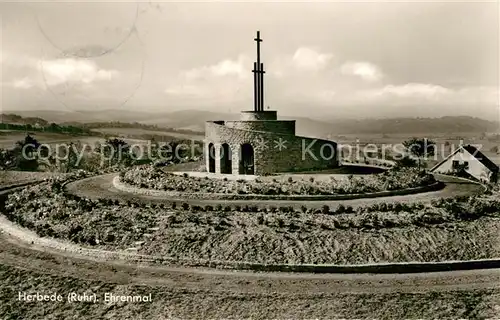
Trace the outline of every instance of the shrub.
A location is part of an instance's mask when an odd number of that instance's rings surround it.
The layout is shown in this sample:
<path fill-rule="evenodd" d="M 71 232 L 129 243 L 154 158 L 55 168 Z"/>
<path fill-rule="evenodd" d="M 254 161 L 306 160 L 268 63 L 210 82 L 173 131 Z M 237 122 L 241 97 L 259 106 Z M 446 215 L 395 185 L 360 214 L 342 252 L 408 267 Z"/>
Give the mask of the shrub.
<path fill-rule="evenodd" d="M 172 202 L 171 207 L 171 208 L 175 210 L 177 207 L 177 203 L 176 202 Z"/>
<path fill-rule="evenodd" d="M 221 210 L 222 212 L 223 206 L 222 208 L 222 204 L 217 204 L 215 208 L 215 210 L 220 212 Z"/>
<path fill-rule="evenodd" d="M 188 203 L 184 202 L 183 204 L 182 202 L 181 208 L 184 210 L 188 210 L 190 209 L 190 205 Z"/>
<path fill-rule="evenodd" d="M 327 215 L 330 214 L 330 209 L 328 205 L 323 205 L 322 208 L 322 213 Z"/>
<path fill-rule="evenodd" d="M 335 212 L 336 214 L 340 214 L 345 213 L 346 209 L 344 205 L 342 204 L 341 204 L 336 208 Z"/>
<path fill-rule="evenodd" d="M 213 206 L 209 205 L 206 205 L 205 207 L 205 211 L 207 212 L 211 212 L 215 210 L 214 209 Z"/>
<path fill-rule="evenodd" d="M 403 204 L 399 203 L 396 203 L 393 208 L 393 210 L 397 213 L 401 212 L 401 210 L 402 212 L 404 208 Z"/>
<path fill-rule="evenodd" d="M 187 173 L 183 173 L 183 177 L 186 178 L 190 177 L 189 176 L 189 174 Z"/>
<path fill-rule="evenodd" d="M 306 213 L 308 208 L 306 206 L 302 205 L 301 207 L 301 211 L 304 213 Z"/>
<path fill-rule="evenodd" d="M 261 225 L 264 224 L 264 217 L 262 214 L 258 216 L 257 219 L 257 224 Z"/>
<path fill-rule="evenodd" d="M 278 227 L 281 228 L 283 228 L 285 225 L 285 223 L 283 219 L 281 218 L 277 218 Z"/>
<path fill-rule="evenodd" d="M 278 210 L 279 212 L 284 213 L 288 213 L 288 207 L 282 206 L 280 206 Z"/>
<path fill-rule="evenodd" d="M 226 176 L 223 180 L 213 179 L 204 179 L 193 177 L 184 178 L 175 174 L 161 173 L 148 169 L 136 168 L 125 172 L 124 182 L 135 185 L 141 185 L 157 189 L 164 189 L 185 192 L 197 192 L 208 189 L 212 192 L 219 193 L 245 193 L 275 195 L 314 194 L 321 195 L 374 192 L 388 190 L 394 190 L 422 186 L 433 182 L 432 175 L 413 168 L 402 168 L 398 170 L 389 170 L 382 174 L 359 177 L 349 176 L 348 181 L 338 181 L 334 179 L 322 182 L 315 181 L 313 176 L 309 177 L 309 181 L 293 181 L 293 177 L 288 177 L 286 181 L 280 181 L 274 176 L 271 181 L 257 179 L 250 181 L 239 179 L 228 185 Z"/>

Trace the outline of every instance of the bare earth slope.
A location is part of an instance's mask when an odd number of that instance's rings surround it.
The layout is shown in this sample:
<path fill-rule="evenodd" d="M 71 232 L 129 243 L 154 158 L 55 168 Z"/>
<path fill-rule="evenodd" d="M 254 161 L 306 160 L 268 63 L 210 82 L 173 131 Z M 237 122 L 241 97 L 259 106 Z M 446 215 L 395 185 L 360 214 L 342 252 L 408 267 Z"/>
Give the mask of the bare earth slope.
<path fill-rule="evenodd" d="M 494 318 L 500 316 L 500 270 L 486 270 L 423 274 L 379 275 L 336 275 L 235 273 L 213 270 L 204 270 L 140 267 L 119 262 L 107 263 L 86 260 L 63 253 L 45 253 L 38 248 L 0 237 L 0 318 L 5 319 L 55 319 L 76 317 L 80 319 L 115 318 L 154 319 L 179 318 L 346 318 Z M 19 292 L 66 295 L 71 292 L 97 293 L 98 303 L 79 303 L 57 302 L 29 303 L 16 300 Z M 127 295 L 152 295 L 152 302 L 121 302 L 110 304 L 103 301 L 106 292 Z"/>

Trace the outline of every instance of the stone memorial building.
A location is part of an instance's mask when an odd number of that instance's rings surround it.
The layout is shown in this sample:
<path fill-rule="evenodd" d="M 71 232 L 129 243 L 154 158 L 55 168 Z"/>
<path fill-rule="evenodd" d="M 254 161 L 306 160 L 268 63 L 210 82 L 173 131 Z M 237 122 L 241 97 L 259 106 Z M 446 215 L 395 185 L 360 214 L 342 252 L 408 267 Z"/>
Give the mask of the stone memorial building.
<path fill-rule="evenodd" d="M 254 63 L 254 109 L 250 111 L 241 111 L 240 120 L 232 121 L 206 121 L 204 151 L 205 155 L 207 172 L 223 174 L 262 175 L 283 172 L 294 172 L 327 169 L 339 166 L 339 157 L 336 143 L 332 141 L 298 136 L 295 135 L 295 120 L 278 120 L 277 111 L 264 110 L 264 66 L 260 59 L 260 34 L 257 30 L 257 59 Z"/>

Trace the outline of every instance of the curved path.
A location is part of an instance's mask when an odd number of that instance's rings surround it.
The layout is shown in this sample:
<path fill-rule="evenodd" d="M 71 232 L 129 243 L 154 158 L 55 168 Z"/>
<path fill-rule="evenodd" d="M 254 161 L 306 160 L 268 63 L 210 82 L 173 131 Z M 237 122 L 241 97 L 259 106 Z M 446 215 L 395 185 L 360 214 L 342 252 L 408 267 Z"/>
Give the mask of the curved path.
<path fill-rule="evenodd" d="M 3 270 L 21 270 L 40 274 L 50 288 L 51 279 L 60 278 L 68 282 L 70 290 L 86 290 L 85 284 L 90 282 L 78 282 L 70 279 L 100 281 L 122 287 L 137 288 L 150 288 L 158 295 L 153 299 L 160 299 L 159 303 L 172 304 L 171 292 L 182 293 L 175 296 L 180 302 L 175 305 L 179 313 L 192 316 L 193 310 L 184 311 L 181 305 L 196 300 L 196 305 L 205 307 L 215 300 L 217 304 L 210 307 L 210 312 L 222 308 L 221 314 L 227 317 L 239 314 L 252 303 L 261 309 L 260 315 L 279 314 L 285 310 L 275 309 L 277 305 L 285 305 L 289 313 L 302 312 L 304 316 L 318 314 L 324 317 L 331 317 L 334 311 L 323 306 L 329 305 L 338 306 L 344 304 L 344 313 L 349 314 L 349 310 L 356 307 L 365 308 L 365 316 L 372 315 L 375 309 L 366 308 L 368 304 L 378 301 L 376 297 L 386 297 L 388 303 L 378 305 L 383 308 L 391 308 L 384 315 L 398 314 L 397 308 L 406 308 L 409 301 L 420 304 L 423 309 L 431 308 L 434 303 L 447 303 L 452 307 L 459 301 L 488 292 L 494 297 L 500 286 L 500 269 L 494 269 L 402 274 L 337 274 L 271 273 L 239 272 L 211 269 L 159 266 L 132 263 L 121 260 L 101 260 L 63 248 L 55 249 L 43 245 L 36 236 L 31 238 L 25 236 L 34 233 L 11 223 L 0 217 L 0 264 L 8 268 Z M 475 310 L 463 311 L 452 308 L 440 313 L 453 317 L 455 312 L 460 312 L 466 316 L 475 315 Z M 484 306 L 486 312 L 495 313 L 495 302 L 485 295 Z M 228 308 L 228 301 L 236 301 L 238 307 Z M 19 285 L 15 282 L 9 283 L 12 289 Z M 13 232 L 8 230 L 9 225 L 19 231 Z M 405 316 L 416 314 L 398 311 Z M 309 314 L 302 309 L 311 307 Z M 169 290 L 167 294 L 161 294 L 162 290 Z"/>
<path fill-rule="evenodd" d="M 74 250 L 76 245 L 55 239 L 40 238 L 32 231 L 19 227 L 0 216 L 0 264 L 29 270 L 45 274 L 69 276 L 80 279 L 94 279 L 112 283 L 175 287 L 179 289 L 187 289 L 208 290 L 212 292 L 260 293 L 265 292 L 285 292 L 291 294 L 306 294 L 317 295 L 322 293 L 355 292 L 364 292 L 377 293 L 463 290 L 496 288 L 500 287 L 500 269 L 487 269 L 423 273 L 395 274 L 338 274 L 284 273 L 251 272 L 187 267 L 160 266 L 132 262 L 119 259 L 106 259 L 96 255 L 88 254 L 88 249 Z M 104 250 L 91 250 L 95 252 Z M 47 242 L 53 243 L 47 246 Z M 58 248 L 52 244 L 58 244 Z"/>
<path fill-rule="evenodd" d="M 481 193 L 485 190 L 482 185 L 474 183 L 455 177 L 440 175 L 436 176 L 437 180 L 444 182 L 446 184 L 444 188 L 440 190 L 415 194 L 396 196 L 347 200 L 305 201 L 275 200 L 188 200 L 170 199 L 162 197 L 142 195 L 119 190 L 113 186 L 113 180 L 117 173 L 114 173 L 85 179 L 70 183 L 65 187 L 69 192 L 79 196 L 93 199 L 102 198 L 107 198 L 115 200 L 119 200 L 152 203 L 168 203 L 174 201 L 181 201 L 193 204 L 212 204 L 225 203 L 233 205 L 255 205 L 263 207 L 272 205 L 279 206 L 300 206 L 305 204 L 309 207 L 319 207 L 327 205 L 333 208 L 341 204 L 347 206 L 355 207 L 384 202 L 407 202 L 430 201 L 434 199 L 468 195 Z"/>

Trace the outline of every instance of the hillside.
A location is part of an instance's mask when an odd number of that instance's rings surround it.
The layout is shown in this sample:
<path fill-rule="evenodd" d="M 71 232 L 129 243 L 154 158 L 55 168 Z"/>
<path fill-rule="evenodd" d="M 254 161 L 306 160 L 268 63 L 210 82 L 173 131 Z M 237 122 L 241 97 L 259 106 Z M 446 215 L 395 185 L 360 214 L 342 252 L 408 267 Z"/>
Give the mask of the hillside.
<path fill-rule="evenodd" d="M 18 125 L 36 125 L 45 126 L 49 124 L 49 122 L 39 117 L 33 117 L 35 116 L 27 117 L 23 117 L 17 114 L 0 114 L 0 119 L 1 123 L 15 124 Z"/>
<path fill-rule="evenodd" d="M 318 137 L 326 136 L 330 134 L 383 134 L 452 133 L 456 134 L 463 133 L 499 132 L 499 121 L 490 121 L 476 117 L 462 116 L 447 116 L 439 118 L 421 118 L 363 119 L 316 119 L 300 117 L 283 116 L 279 119 L 297 119 L 297 134 Z M 239 118 L 239 114 L 231 113 L 222 113 L 206 111 L 190 110 L 156 113 L 138 112 L 122 110 L 101 110 L 103 111 L 85 112 L 37 111 L 25 111 L 16 113 L 30 120 L 42 118 L 48 122 L 67 123 L 109 122 L 116 121 L 128 123 L 138 122 L 144 124 L 186 130 L 203 131 L 205 122 L 211 120 L 235 120 Z"/>

